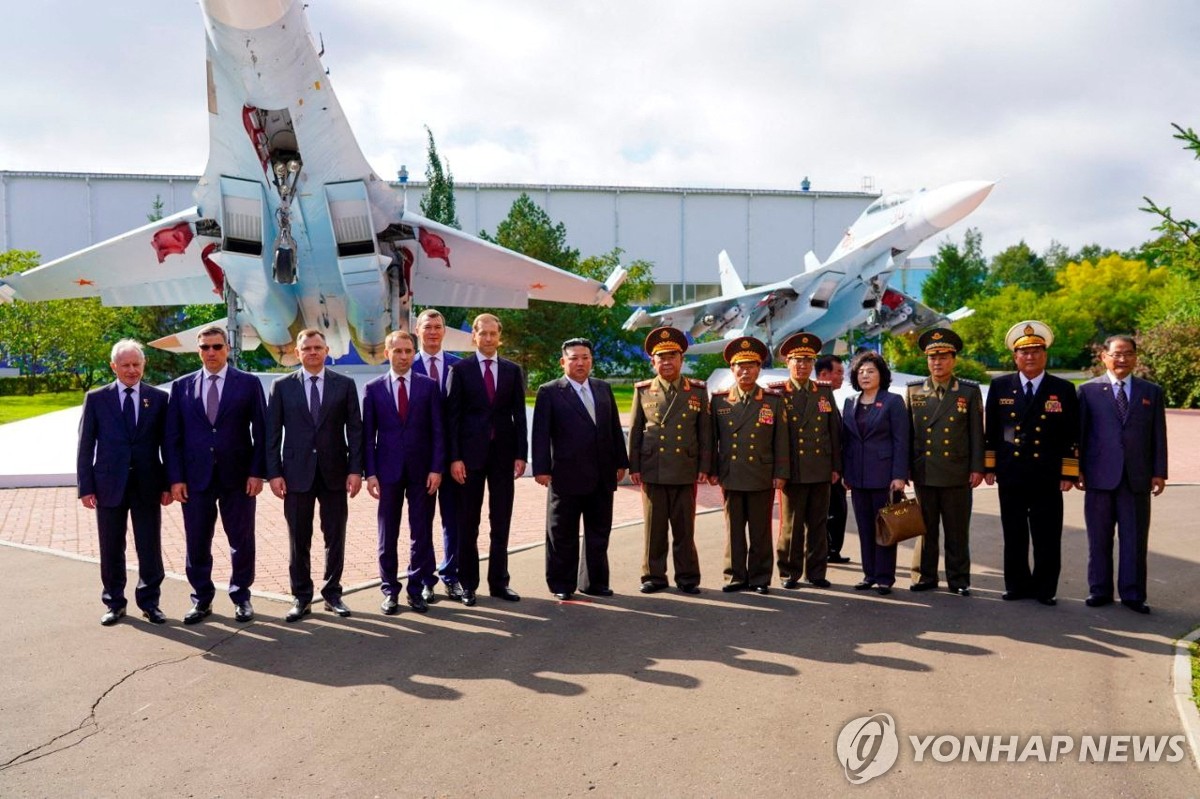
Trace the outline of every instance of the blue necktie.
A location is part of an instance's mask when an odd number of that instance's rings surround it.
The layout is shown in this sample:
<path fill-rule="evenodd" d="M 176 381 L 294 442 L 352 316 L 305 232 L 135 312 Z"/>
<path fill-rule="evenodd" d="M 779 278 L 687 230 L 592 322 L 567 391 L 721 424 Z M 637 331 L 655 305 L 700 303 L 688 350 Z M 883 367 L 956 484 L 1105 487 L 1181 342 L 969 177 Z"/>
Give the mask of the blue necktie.
<path fill-rule="evenodd" d="M 132 434 L 135 430 L 136 426 L 136 418 L 133 397 L 133 387 L 127 387 L 124 389 L 125 395 L 122 406 L 122 415 L 128 432 Z"/>
<path fill-rule="evenodd" d="M 1116 406 L 1120 418 L 1123 424 L 1127 419 L 1129 409 L 1128 400 L 1124 386 L 1124 381 L 1118 381 L 1115 392 Z"/>

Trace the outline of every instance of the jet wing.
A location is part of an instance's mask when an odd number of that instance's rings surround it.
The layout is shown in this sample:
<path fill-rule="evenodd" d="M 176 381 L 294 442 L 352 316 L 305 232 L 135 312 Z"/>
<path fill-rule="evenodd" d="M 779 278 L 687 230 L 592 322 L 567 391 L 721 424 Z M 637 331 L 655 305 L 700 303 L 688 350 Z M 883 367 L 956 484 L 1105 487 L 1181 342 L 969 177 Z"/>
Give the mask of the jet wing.
<path fill-rule="evenodd" d="M 221 303 L 219 270 L 211 278 L 202 258 L 210 245 L 219 246 L 219 239 L 197 235 L 195 222 L 200 218 L 195 207 L 18 274 L 9 275 L 0 280 L 0 300 L 22 299 L 29 302 L 60 299 L 100 297 L 105 306 L 146 306 Z"/>
<path fill-rule="evenodd" d="M 933 309 L 901 291 L 889 288 L 884 293 L 875 312 L 868 321 L 865 331 L 870 337 L 884 331 L 897 335 L 924 330 L 940 324 L 948 324 L 971 315 L 974 310 L 964 307 L 946 315 Z"/>

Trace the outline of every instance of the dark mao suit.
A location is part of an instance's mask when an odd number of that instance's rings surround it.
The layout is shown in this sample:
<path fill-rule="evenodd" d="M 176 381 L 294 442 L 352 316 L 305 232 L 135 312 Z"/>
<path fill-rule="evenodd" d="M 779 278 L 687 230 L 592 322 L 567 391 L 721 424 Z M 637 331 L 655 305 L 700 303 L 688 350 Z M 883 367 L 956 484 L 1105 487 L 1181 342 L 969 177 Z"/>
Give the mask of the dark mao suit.
<path fill-rule="evenodd" d="M 514 461 L 528 461 L 528 449 L 524 375 L 515 363 L 497 356 L 493 361 L 496 387 L 494 399 L 489 402 L 478 358 L 472 354 L 453 365 L 447 405 L 447 462 L 464 461 L 467 473 L 466 481 L 459 492 L 459 577 L 464 590 L 476 591 L 480 582 L 478 541 L 485 483 L 488 491 L 490 536 L 488 575 L 489 592 L 499 592 L 508 587 L 509 580 L 507 551 L 514 495 Z"/>
<path fill-rule="evenodd" d="M 192 600 L 199 605 L 209 605 L 214 597 L 211 547 L 218 511 L 230 548 L 232 567 L 229 588 L 233 603 L 248 602 L 255 571 L 255 522 L 256 498 L 245 493 L 248 478 L 266 476 L 265 435 L 265 398 L 259 378 L 228 366 L 215 423 L 210 423 L 206 414 L 207 372 L 203 369 L 186 375 L 172 383 L 167 419 L 164 450 L 169 484 L 186 483 L 189 498 L 182 508 L 187 544 L 187 577 L 193 589 Z"/>
<path fill-rule="evenodd" d="M 292 595 L 304 604 L 311 602 L 314 590 L 310 565 L 314 507 L 319 502 L 321 527 L 325 548 L 324 578 L 321 594 L 328 602 L 336 602 L 342 595 L 341 577 L 343 569 L 348 509 L 346 487 L 347 475 L 362 473 L 362 426 L 357 388 L 352 379 L 325 369 L 318 417 L 314 419 L 310 409 L 311 377 L 303 368 L 273 381 L 268 399 L 266 451 L 268 480 L 281 477 L 285 480 L 284 512 L 288 527 L 290 544 L 289 571 Z"/>
<path fill-rule="evenodd" d="M 587 383 L 595 408 L 594 422 L 571 381 L 564 377 L 542 385 L 538 390 L 534 409 L 532 438 L 534 475 L 551 475 L 548 489 L 546 529 L 546 580 L 551 593 L 574 592 L 581 581 L 585 590 L 609 589 L 608 545 L 612 522 L 613 496 L 617 486 L 617 471 L 629 466 L 614 396 L 608 382 L 589 378 Z M 579 525 L 582 516 L 584 549 L 580 560 Z"/>
<path fill-rule="evenodd" d="M 1151 478 L 1167 479 L 1167 444 L 1164 397 L 1159 385 L 1137 378 L 1125 378 L 1129 412 L 1123 422 L 1120 417 L 1109 378 L 1105 375 L 1081 386 L 1078 392 L 1081 422 L 1080 467 L 1085 489 L 1085 516 L 1089 543 L 1088 578 L 1090 595 L 1112 598 L 1113 592 L 1113 543 L 1115 527 L 1119 535 L 1119 578 L 1117 587 L 1120 599 L 1129 602 L 1144 602 L 1146 598 L 1146 561 L 1150 520 Z"/>
<path fill-rule="evenodd" d="M 390 371 L 370 381 L 366 386 L 363 406 L 364 448 L 366 476 L 378 478 L 380 493 L 378 512 L 378 545 L 381 592 L 394 598 L 400 591 L 397 544 L 405 498 L 409 504 L 410 554 L 408 594 L 419 597 L 424 586 L 434 585 L 437 581 L 432 539 L 433 497 L 428 494 L 426 484 L 430 474 L 443 472 L 445 460 L 441 397 L 436 383 L 428 377 L 416 374 L 410 369 L 407 376 L 408 409 L 404 420 L 399 417 L 395 385 Z"/>
<path fill-rule="evenodd" d="M 437 568 L 438 574 L 442 581 L 448 584 L 458 582 L 458 534 L 457 509 L 459 485 L 448 474 L 448 469 L 444 469 L 444 478 L 437 492 L 437 507 L 442 525 L 443 557 Z M 444 403 L 448 393 L 449 367 L 460 360 L 460 357 L 443 349 L 438 355 L 438 381 Z M 427 375 L 423 356 L 419 350 L 413 361 L 412 370 L 415 374 Z M 443 419 L 447 418 L 443 404 Z"/>
<path fill-rule="evenodd" d="M 122 415 L 125 386 L 118 381 L 87 393 L 85 398 L 80 425 L 77 459 L 78 496 L 95 495 L 102 585 L 102 601 L 111 609 L 125 608 L 126 563 L 125 556 L 127 517 L 131 519 L 139 567 L 139 582 L 135 590 L 135 601 L 141 609 L 157 608 L 164 572 L 161 555 L 161 494 L 169 489 L 160 451 L 163 440 L 168 400 L 167 393 L 144 383 L 140 384 L 135 428 L 130 431 Z"/>

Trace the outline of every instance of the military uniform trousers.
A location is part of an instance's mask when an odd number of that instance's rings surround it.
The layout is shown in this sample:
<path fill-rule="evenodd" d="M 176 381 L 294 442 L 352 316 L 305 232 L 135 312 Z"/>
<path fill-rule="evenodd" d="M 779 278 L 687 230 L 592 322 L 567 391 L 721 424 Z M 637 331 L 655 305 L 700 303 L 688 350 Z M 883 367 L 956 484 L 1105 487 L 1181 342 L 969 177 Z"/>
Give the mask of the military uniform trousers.
<path fill-rule="evenodd" d="M 1022 596 L 1043 599 L 1053 598 L 1056 594 L 1061 565 L 1061 543 L 1063 516 L 1063 498 L 1058 481 L 1044 481 L 1040 483 L 1011 485 L 1000 481 L 998 490 L 1004 543 L 1004 575 L 1006 591 Z M 1031 541 L 1033 552 L 1033 569 L 1029 564 L 1029 553 Z"/>
<path fill-rule="evenodd" d="M 300 492 L 289 490 L 284 496 L 284 515 L 289 531 L 289 573 L 292 596 L 306 604 L 311 603 L 314 593 L 314 585 L 311 574 L 311 545 L 313 534 L 313 514 L 315 506 L 319 504 L 320 527 L 324 541 L 324 569 L 321 596 L 332 603 L 342 597 L 341 579 L 343 570 L 348 507 L 347 494 L 344 485 L 326 486 L 318 468 L 310 491 Z"/>
<path fill-rule="evenodd" d="M 786 483 L 781 491 L 780 526 L 776 555 L 781 580 L 800 580 L 805 574 L 810 582 L 825 579 L 828 555 L 828 534 L 827 529 L 831 484 L 827 482 L 815 483 Z"/>
<path fill-rule="evenodd" d="M 682 587 L 699 585 L 701 577 L 699 560 L 695 540 L 696 483 L 672 485 L 642 482 L 642 499 L 644 518 L 644 547 L 642 571 L 642 582 L 649 582 L 659 586 L 667 586 L 667 552 L 671 551 L 676 585 Z M 668 527 L 671 535 L 670 546 L 668 539 Z"/>
<path fill-rule="evenodd" d="M 969 485 L 942 487 L 915 484 L 915 493 L 921 507 L 926 533 L 916 539 L 912 563 L 912 580 L 914 584 L 936 584 L 938 580 L 939 534 L 944 533 L 946 583 L 951 590 L 970 587 L 969 526 L 973 500 L 973 491 Z"/>
<path fill-rule="evenodd" d="M 753 587 L 770 585 L 773 568 L 772 560 L 773 552 L 771 521 L 775 490 L 771 488 L 759 491 L 740 491 L 723 489 L 724 507 L 728 535 L 726 544 L 724 573 L 728 584 L 742 584 Z"/>

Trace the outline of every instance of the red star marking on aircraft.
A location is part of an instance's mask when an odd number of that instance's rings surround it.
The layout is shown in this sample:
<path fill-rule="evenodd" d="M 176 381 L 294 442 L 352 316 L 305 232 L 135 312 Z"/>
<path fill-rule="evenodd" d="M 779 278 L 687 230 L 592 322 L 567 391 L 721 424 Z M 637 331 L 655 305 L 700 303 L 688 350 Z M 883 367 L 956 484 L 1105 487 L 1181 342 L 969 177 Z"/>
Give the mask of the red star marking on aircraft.
<path fill-rule="evenodd" d="M 539 283 L 534 283 L 530 285 L 530 290 L 538 290 L 546 288 L 545 284 Z"/>
<path fill-rule="evenodd" d="M 80 278 L 75 281 L 79 286 L 91 286 L 95 285 L 95 282 L 91 280 L 83 278 Z"/>

